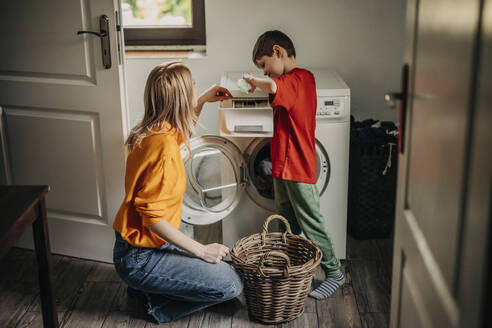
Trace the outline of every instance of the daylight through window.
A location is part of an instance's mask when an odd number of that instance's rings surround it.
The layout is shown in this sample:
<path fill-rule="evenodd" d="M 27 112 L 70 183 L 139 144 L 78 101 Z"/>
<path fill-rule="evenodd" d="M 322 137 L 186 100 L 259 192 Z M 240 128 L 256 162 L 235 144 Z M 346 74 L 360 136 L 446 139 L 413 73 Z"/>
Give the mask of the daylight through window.
<path fill-rule="evenodd" d="M 135 46 L 145 48 L 156 46 L 185 45 L 205 45 L 205 29 L 204 6 L 204 0 L 122 0 L 121 6 L 122 14 L 122 21 L 124 30 L 126 46 Z"/>

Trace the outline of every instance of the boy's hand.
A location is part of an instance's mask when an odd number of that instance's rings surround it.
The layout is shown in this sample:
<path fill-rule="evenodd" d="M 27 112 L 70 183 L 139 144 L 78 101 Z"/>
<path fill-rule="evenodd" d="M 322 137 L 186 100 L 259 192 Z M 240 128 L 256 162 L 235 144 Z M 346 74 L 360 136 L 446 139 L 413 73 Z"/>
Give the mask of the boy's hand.
<path fill-rule="evenodd" d="M 250 93 L 254 92 L 256 88 L 255 84 L 254 83 L 254 76 L 248 73 L 246 73 L 243 75 L 243 79 L 250 84 L 251 88 L 247 91 Z"/>
<path fill-rule="evenodd" d="M 214 85 L 207 90 L 199 97 L 202 102 L 203 103 L 208 102 L 212 102 L 221 101 L 227 99 L 232 98 L 232 96 L 228 89 L 225 88 L 217 85 Z"/>
<path fill-rule="evenodd" d="M 269 77 L 261 78 L 255 77 L 248 73 L 247 73 L 243 75 L 243 79 L 248 83 L 251 85 L 251 89 L 247 92 L 254 92 L 256 88 L 258 88 L 263 91 L 269 94 L 275 94 L 277 90 L 277 86 L 274 80 Z"/>

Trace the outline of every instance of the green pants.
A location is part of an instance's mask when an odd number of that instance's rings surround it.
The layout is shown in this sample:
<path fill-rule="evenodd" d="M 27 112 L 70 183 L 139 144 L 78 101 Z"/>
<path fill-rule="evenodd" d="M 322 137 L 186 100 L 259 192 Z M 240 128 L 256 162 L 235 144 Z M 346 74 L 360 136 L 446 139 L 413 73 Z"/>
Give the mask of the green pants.
<path fill-rule="evenodd" d="M 306 237 L 317 245 L 321 250 L 323 254 L 321 262 L 321 267 L 325 272 L 327 277 L 332 277 L 337 275 L 340 271 L 340 263 L 334 253 L 334 249 L 332 241 L 324 223 L 324 219 L 320 211 L 319 193 L 315 184 L 311 184 L 274 178 L 274 184 L 275 206 L 277 213 L 285 217 L 288 221 L 294 234 L 300 234 L 302 231 Z"/>

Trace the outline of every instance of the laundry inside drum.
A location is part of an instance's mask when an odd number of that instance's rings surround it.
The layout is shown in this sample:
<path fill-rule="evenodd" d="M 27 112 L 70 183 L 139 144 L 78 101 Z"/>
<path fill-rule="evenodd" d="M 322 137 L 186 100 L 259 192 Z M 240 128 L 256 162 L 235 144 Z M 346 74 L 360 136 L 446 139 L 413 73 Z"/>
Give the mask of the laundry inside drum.
<path fill-rule="evenodd" d="M 270 155 L 270 143 L 266 143 L 258 152 L 254 159 L 253 166 L 253 182 L 259 194 L 264 197 L 270 199 L 274 199 L 273 186 L 273 179 L 271 175 L 272 169 L 272 163 Z"/>

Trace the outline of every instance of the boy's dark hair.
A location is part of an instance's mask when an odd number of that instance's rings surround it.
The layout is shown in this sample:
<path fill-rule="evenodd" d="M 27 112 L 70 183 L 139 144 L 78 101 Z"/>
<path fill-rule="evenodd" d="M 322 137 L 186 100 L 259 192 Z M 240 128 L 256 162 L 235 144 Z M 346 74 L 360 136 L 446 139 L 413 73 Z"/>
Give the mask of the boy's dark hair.
<path fill-rule="evenodd" d="M 257 40 L 253 50 L 253 61 L 256 66 L 256 60 L 261 58 L 263 56 L 273 56 L 273 46 L 278 45 L 285 49 L 287 52 L 288 57 L 296 57 L 295 49 L 292 41 L 287 35 L 280 31 L 276 30 L 271 30 L 273 31 L 268 31 L 262 34 Z"/>

